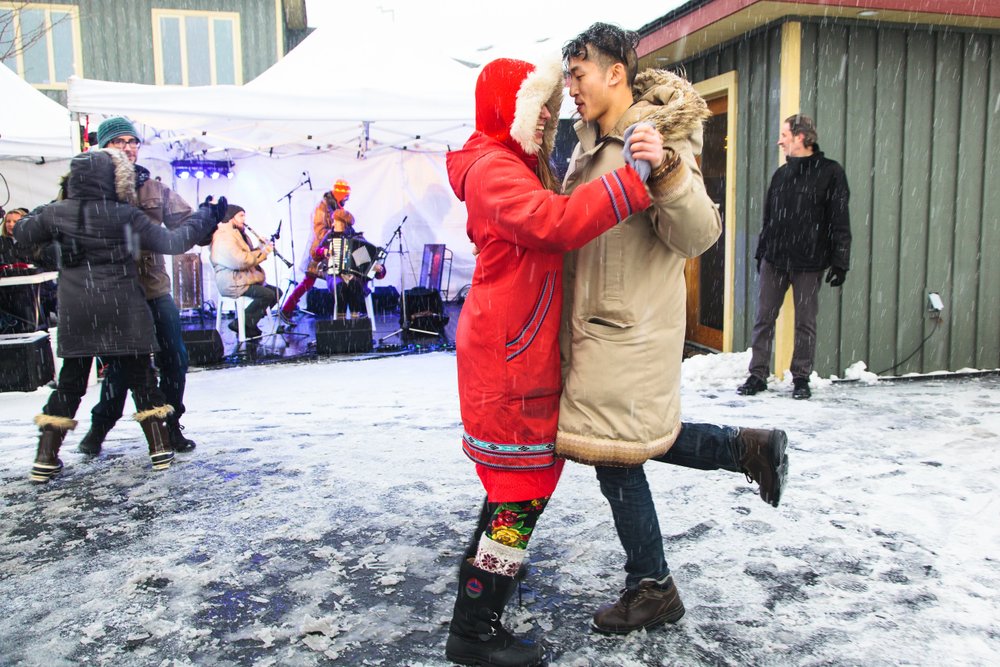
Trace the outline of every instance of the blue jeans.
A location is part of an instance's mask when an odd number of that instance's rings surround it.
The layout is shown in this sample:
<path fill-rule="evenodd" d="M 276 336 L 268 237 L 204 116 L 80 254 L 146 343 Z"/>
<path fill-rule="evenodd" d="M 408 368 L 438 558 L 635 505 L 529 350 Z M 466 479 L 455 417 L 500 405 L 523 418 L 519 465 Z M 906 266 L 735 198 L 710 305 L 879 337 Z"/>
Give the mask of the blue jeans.
<path fill-rule="evenodd" d="M 174 407 L 174 412 L 170 419 L 177 422 L 185 410 L 183 400 L 189 357 L 181 333 L 180 313 L 171 295 L 163 295 L 147 302 L 153 316 L 156 339 L 161 350 L 155 355 L 156 365 L 159 370 L 159 388 L 168 404 Z M 92 422 L 101 423 L 109 429 L 123 414 L 127 389 L 127 380 L 114 364 L 107 369 L 102 385 L 100 399 L 92 410 Z"/>
<path fill-rule="evenodd" d="M 663 541 L 653 500 L 645 475 L 643 466 L 629 468 L 596 466 L 596 474 L 603 494 L 611 506 L 616 529 L 626 554 L 626 588 L 636 588 L 643 579 L 651 578 L 659 580 L 670 573 L 664 554 Z M 741 472 L 736 456 L 736 438 L 739 431 L 736 427 L 696 423 L 684 423 L 677 439 L 669 451 L 663 455 L 650 460 L 703 470 L 721 469 L 736 472 Z"/>

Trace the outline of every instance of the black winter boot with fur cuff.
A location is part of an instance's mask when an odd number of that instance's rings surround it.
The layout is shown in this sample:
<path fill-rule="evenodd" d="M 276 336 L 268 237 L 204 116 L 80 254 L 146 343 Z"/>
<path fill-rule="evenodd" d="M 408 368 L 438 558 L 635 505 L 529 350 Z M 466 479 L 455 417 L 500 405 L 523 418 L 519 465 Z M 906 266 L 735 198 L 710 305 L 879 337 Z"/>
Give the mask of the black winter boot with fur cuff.
<path fill-rule="evenodd" d="M 42 414 L 38 414 L 34 420 L 41 430 L 36 455 L 29 478 L 30 482 L 42 484 L 59 475 L 63 469 L 63 463 L 58 457 L 59 450 L 67 431 L 75 428 L 77 422 L 71 418 Z"/>
<path fill-rule="evenodd" d="M 169 435 L 165 420 L 173 411 L 172 406 L 166 405 L 137 413 L 134 418 L 139 422 L 147 441 L 149 448 L 149 454 L 153 470 L 164 470 L 170 466 L 174 458 L 174 452 L 169 442 Z"/>

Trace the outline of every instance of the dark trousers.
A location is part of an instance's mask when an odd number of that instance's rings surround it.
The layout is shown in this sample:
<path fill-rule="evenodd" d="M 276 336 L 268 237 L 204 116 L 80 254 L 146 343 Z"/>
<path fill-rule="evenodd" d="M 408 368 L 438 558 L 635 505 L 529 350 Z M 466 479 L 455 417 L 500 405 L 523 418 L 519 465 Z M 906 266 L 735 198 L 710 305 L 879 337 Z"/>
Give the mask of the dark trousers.
<path fill-rule="evenodd" d="M 345 315 L 349 307 L 352 314 L 367 316 L 363 283 L 362 279 L 356 277 L 348 281 L 338 280 L 336 284 L 336 299 L 337 305 L 336 309 L 338 315 Z"/>
<path fill-rule="evenodd" d="M 620 467 L 596 466 L 596 475 L 603 494 L 610 504 L 617 533 L 626 555 L 626 588 L 636 588 L 643 579 L 661 579 L 670 573 L 664 554 L 663 541 L 652 495 L 645 476 L 644 466 L 626 468 Z M 740 473 L 736 456 L 737 428 L 710 424 L 684 423 L 676 441 L 666 454 L 650 460 L 703 470 L 721 469 Z"/>
<path fill-rule="evenodd" d="M 160 350 L 155 356 L 156 364 L 159 371 L 159 388 L 167 404 L 173 406 L 174 412 L 170 419 L 177 422 L 186 410 L 183 401 L 189 358 L 182 335 L 179 309 L 169 294 L 147 301 L 153 317 L 156 337 Z M 105 374 L 99 401 L 92 410 L 92 422 L 99 423 L 110 429 L 123 414 L 128 384 L 116 365 L 110 365 Z"/>
<path fill-rule="evenodd" d="M 264 315 L 267 309 L 275 305 L 278 301 L 280 297 L 280 290 L 275 286 L 264 284 L 256 284 L 250 286 L 242 296 L 247 297 L 251 299 L 251 304 L 247 307 L 245 312 L 246 322 L 248 327 L 255 326 Z"/>
<path fill-rule="evenodd" d="M 753 328 L 751 341 L 752 351 L 749 373 L 765 381 L 769 377 L 776 319 L 788 288 L 792 287 L 795 319 L 794 348 L 790 368 L 793 378 L 809 378 L 813 369 L 816 345 L 816 321 L 818 310 L 818 295 L 821 282 L 822 272 L 788 272 L 777 269 L 766 261 L 762 259 L 759 277 L 759 288 L 757 318 Z"/>
<path fill-rule="evenodd" d="M 108 356 L 103 359 L 108 363 L 108 370 L 117 373 L 124 381 L 127 389 L 132 390 L 136 411 L 143 411 L 164 405 L 166 400 L 163 394 L 157 386 L 154 372 L 150 363 L 149 355 Z M 64 358 L 56 388 L 52 393 L 43 409 L 45 415 L 73 418 L 86 391 L 93 358 L 89 357 Z"/>

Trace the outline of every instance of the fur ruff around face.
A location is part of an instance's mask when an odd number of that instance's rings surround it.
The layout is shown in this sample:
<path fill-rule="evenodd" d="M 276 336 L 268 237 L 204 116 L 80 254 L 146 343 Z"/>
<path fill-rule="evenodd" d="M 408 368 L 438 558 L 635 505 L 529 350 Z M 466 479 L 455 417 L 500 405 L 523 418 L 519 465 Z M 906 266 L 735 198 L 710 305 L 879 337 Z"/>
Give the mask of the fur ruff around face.
<path fill-rule="evenodd" d="M 625 116 L 631 118 L 634 113 L 641 114 L 641 119 L 652 123 L 667 143 L 685 138 L 701 128 L 705 120 L 711 116 L 707 104 L 689 81 L 684 78 L 666 70 L 647 69 L 637 75 L 633 88 L 633 95 L 636 102 Z M 624 126 L 630 125 L 636 120 L 632 120 Z"/>
<path fill-rule="evenodd" d="M 138 201 L 136 186 L 136 176 L 135 167 L 123 151 L 112 148 L 100 149 L 111 157 L 114 169 L 115 187 L 117 197 L 120 202 L 136 205 Z"/>
<path fill-rule="evenodd" d="M 540 64 L 525 79 L 518 90 L 516 98 L 515 117 L 510 129 L 511 136 L 528 155 L 535 155 L 543 148 L 546 154 L 551 154 L 555 139 L 563 93 L 564 83 L 561 59 L 557 55 Z M 543 105 L 549 109 L 551 117 L 546 123 L 542 148 L 534 142 L 536 124 Z"/>

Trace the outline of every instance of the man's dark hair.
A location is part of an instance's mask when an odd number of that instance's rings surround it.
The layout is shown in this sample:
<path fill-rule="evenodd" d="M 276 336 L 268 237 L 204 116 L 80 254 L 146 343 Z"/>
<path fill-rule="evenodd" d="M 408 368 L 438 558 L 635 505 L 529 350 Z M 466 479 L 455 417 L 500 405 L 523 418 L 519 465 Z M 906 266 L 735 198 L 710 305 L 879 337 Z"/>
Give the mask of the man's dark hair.
<path fill-rule="evenodd" d="M 789 126 L 792 135 L 803 134 L 803 145 L 808 148 L 816 145 L 818 138 L 815 123 L 811 117 L 800 114 L 796 114 L 788 117 L 785 121 Z"/>
<path fill-rule="evenodd" d="M 625 67 L 628 84 L 630 88 L 634 82 L 638 68 L 638 59 L 636 49 L 640 39 L 637 32 L 624 29 L 618 26 L 598 21 L 563 46 L 562 55 L 564 61 L 574 58 L 587 59 L 592 55 L 604 69 L 616 63 L 622 63 Z"/>

